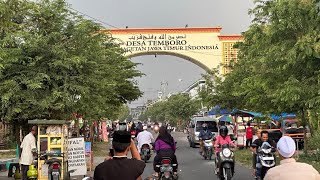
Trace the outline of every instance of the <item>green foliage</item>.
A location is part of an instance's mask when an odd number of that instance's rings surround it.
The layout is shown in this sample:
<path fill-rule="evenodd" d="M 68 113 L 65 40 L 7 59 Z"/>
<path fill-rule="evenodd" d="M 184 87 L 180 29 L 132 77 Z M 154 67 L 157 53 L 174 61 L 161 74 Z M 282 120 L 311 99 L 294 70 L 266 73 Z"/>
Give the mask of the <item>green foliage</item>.
<path fill-rule="evenodd" d="M 316 150 L 318 149 L 317 153 L 319 153 L 318 155 L 320 155 L 320 131 L 318 129 L 317 131 L 313 131 L 315 132 L 313 133 L 311 138 L 310 139 L 309 144 L 310 148 Z"/>
<path fill-rule="evenodd" d="M 118 120 L 123 121 L 128 118 L 128 117 L 130 113 L 129 107 L 126 105 L 122 105 L 118 110 L 117 115 L 116 113 L 117 117 L 116 119 L 120 119 Z"/>
<path fill-rule="evenodd" d="M 143 122 L 148 121 L 148 117 L 146 112 L 142 112 L 139 117 L 139 120 Z"/>
<path fill-rule="evenodd" d="M 171 124 L 175 124 L 179 121 L 185 121 L 189 120 L 192 115 L 196 114 L 198 111 L 200 107 L 200 103 L 198 101 L 190 99 L 189 95 L 183 94 L 177 94 L 170 97 L 165 101 L 161 101 L 156 103 L 147 109 L 146 113 L 149 118 L 154 121 L 167 122 L 167 121 L 171 123 Z"/>
<path fill-rule="evenodd" d="M 212 96 L 218 103 L 231 108 L 243 108 L 262 112 L 266 114 L 270 113 L 293 112 L 302 115 L 307 109 L 311 109 L 319 107 L 319 62 L 320 29 L 318 25 L 320 22 L 319 9 L 316 4 L 318 1 L 287 0 L 277 1 L 273 0 L 265 1 L 256 1 L 256 7 L 250 13 L 255 17 L 250 28 L 243 35 L 245 40 L 235 45 L 240 50 L 238 63 L 232 64 L 232 72 L 226 75 L 221 83 L 218 83 Z"/>
<path fill-rule="evenodd" d="M 36 118 L 57 119 L 70 118 L 71 112 L 78 112 L 88 119 L 103 117 L 112 117 L 123 104 L 139 97 L 141 93 L 132 78 L 143 75 L 135 69 L 136 65 L 123 56 L 123 50 L 110 37 L 107 33 L 98 33 L 102 27 L 98 24 L 85 19 L 69 10 L 64 0 L 48 0 L 38 1 L 16 0 L 1 0 L 0 5 L 0 79 L 1 119 L 8 120 L 18 119 L 23 120 Z"/>

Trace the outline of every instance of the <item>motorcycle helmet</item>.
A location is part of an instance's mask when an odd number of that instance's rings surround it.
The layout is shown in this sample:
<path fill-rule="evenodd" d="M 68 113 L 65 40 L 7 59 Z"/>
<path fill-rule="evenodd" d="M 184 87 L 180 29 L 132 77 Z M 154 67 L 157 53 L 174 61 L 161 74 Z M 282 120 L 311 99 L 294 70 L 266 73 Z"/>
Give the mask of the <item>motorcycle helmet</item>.
<path fill-rule="evenodd" d="M 228 133 L 228 128 L 225 126 L 221 126 L 219 132 L 222 137 L 226 137 Z"/>
<path fill-rule="evenodd" d="M 205 123 L 203 123 L 202 126 L 203 130 L 207 130 L 208 129 L 208 125 Z"/>

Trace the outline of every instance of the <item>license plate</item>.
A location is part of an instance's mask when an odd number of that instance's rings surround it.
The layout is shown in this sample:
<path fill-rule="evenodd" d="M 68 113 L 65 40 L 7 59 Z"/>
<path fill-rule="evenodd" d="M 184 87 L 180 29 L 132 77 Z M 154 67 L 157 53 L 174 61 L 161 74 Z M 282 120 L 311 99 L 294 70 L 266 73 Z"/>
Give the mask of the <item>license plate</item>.
<path fill-rule="evenodd" d="M 171 167 L 161 167 L 161 172 L 166 172 L 171 171 Z"/>
<path fill-rule="evenodd" d="M 52 175 L 56 175 L 59 176 L 59 172 L 52 172 Z"/>
<path fill-rule="evenodd" d="M 263 157 L 262 160 L 274 160 L 274 157 Z"/>

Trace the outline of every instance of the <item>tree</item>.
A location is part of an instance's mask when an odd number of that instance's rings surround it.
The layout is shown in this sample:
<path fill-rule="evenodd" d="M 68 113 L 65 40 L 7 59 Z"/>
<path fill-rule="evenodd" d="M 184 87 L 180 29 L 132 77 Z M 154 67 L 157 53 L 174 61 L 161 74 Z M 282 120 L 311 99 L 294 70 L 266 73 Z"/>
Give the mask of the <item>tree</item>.
<path fill-rule="evenodd" d="M 84 18 L 69 10 L 64 0 L 45 0 L 36 2 L 24 0 L 8 0 L 0 2 L 1 19 L 0 30 L 0 57 L 1 61 L 0 68 L 1 119 L 18 121 L 38 118 L 55 119 L 69 119 L 72 112 L 81 113 L 83 117 L 88 119 L 113 116 L 122 104 L 136 99 L 142 94 L 132 78 L 143 75 L 135 69 L 136 65 L 123 56 L 124 52 L 107 33 L 99 33 L 102 26 Z"/>
<path fill-rule="evenodd" d="M 161 102 L 158 102 L 154 104 L 150 107 L 147 109 L 146 114 L 152 121 L 159 122 L 164 122 L 165 120 L 166 114 L 167 112 L 166 107 L 166 103 L 168 102 L 164 101 L 159 101 Z"/>
<path fill-rule="evenodd" d="M 255 17 L 251 26 L 243 35 L 244 41 L 235 46 L 240 49 L 239 60 L 232 68 L 232 72 L 226 76 L 224 81 L 217 88 L 217 98 L 221 101 L 228 101 L 234 99 L 242 104 L 234 103 L 241 107 L 262 112 L 266 114 L 270 113 L 291 112 L 298 113 L 304 124 L 308 124 L 305 113 L 309 110 L 319 109 L 319 79 L 318 75 L 320 71 L 320 30 L 318 26 L 320 21 L 318 0 L 283 0 L 279 1 L 273 0 L 260 0 L 256 2 L 256 6 L 250 13 Z"/>
<path fill-rule="evenodd" d="M 129 107 L 126 105 L 122 105 L 118 110 L 117 114 L 117 118 L 115 119 L 120 119 L 118 120 L 123 121 L 127 119 L 130 113 Z"/>
<path fill-rule="evenodd" d="M 189 96 L 190 95 L 182 94 L 171 95 L 167 102 L 167 111 L 169 115 L 170 116 L 176 120 L 181 120 L 185 121 L 190 120 L 191 116 L 197 113 L 200 107 L 199 103 L 196 103 L 196 101 L 191 99 Z"/>
<path fill-rule="evenodd" d="M 188 95 L 184 94 L 177 94 L 171 96 L 167 99 L 164 101 L 160 101 L 154 104 L 146 110 L 146 115 L 153 121 L 166 122 L 164 123 L 171 122 L 169 123 L 176 125 L 179 121 L 179 123 L 186 122 L 192 117 L 192 115 L 196 114 L 200 108 L 200 103 L 196 100 L 192 100 Z"/>
<path fill-rule="evenodd" d="M 139 120 L 143 122 L 144 122 L 148 121 L 148 117 L 146 113 L 147 112 L 142 112 L 139 117 Z"/>

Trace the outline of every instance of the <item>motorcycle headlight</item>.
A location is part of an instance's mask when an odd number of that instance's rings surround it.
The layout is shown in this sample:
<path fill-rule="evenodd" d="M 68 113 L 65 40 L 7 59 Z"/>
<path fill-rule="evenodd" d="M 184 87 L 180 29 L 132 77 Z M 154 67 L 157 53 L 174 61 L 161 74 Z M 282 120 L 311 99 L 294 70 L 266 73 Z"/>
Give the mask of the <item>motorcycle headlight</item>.
<path fill-rule="evenodd" d="M 226 157 L 230 157 L 231 155 L 231 150 L 229 149 L 223 149 L 222 154 Z"/>

